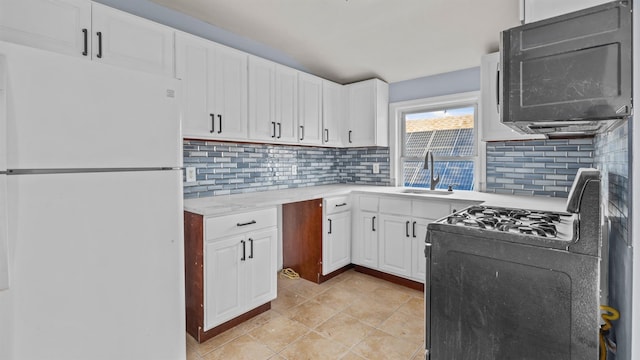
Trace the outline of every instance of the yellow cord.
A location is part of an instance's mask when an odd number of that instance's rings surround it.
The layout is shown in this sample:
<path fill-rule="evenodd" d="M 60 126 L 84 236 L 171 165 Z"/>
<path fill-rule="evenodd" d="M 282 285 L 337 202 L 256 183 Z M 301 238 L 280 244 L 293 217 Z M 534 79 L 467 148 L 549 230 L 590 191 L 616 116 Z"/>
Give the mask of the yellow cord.
<path fill-rule="evenodd" d="M 619 311 L 612 307 L 604 305 L 600 305 L 600 310 L 608 312 L 600 315 L 604 321 L 604 323 L 601 327 L 599 336 L 600 350 L 600 360 L 606 360 L 607 353 L 605 339 L 605 333 L 609 331 L 612 326 L 611 321 L 619 319 L 620 316 Z"/>
<path fill-rule="evenodd" d="M 298 279 L 300 278 L 299 274 L 294 271 L 294 270 L 290 268 L 286 268 L 282 270 L 280 274 L 281 276 L 282 277 L 290 279 Z"/>

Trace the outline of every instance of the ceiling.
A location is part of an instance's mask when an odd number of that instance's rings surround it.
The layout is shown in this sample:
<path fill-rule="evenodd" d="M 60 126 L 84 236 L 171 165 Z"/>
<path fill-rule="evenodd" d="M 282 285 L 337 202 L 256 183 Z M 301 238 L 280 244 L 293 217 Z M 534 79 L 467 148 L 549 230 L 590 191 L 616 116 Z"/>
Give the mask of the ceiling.
<path fill-rule="evenodd" d="M 381 78 L 389 83 L 479 66 L 480 56 L 498 49 L 500 31 L 519 24 L 519 1 L 509 0 L 258 0 L 151 0 L 157 3 L 202 20 L 216 26 L 265 44 L 286 54 L 314 74 L 341 83 L 347 83 L 375 77 Z"/>

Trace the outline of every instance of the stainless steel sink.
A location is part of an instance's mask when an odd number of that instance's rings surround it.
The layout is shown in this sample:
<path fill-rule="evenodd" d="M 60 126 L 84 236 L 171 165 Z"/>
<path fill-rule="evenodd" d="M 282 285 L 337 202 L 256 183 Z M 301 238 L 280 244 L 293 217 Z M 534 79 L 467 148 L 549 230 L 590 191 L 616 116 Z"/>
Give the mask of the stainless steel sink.
<path fill-rule="evenodd" d="M 440 190 L 420 189 L 407 189 L 409 188 L 401 190 L 401 193 L 414 194 L 419 194 L 438 195 L 450 195 L 454 193 L 453 191 Z"/>

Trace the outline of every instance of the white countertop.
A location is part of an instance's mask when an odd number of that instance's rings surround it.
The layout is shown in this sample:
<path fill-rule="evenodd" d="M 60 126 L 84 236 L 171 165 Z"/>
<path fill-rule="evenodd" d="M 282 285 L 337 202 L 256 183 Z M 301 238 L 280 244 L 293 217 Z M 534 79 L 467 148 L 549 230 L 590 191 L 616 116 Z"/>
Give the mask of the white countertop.
<path fill-rule="evenodd" d="M 281 205 L 288 203 L 348 194 L 353 193 L 368 193 L 380 195 L 391 195 L 419 199 L 438 199 L 454 201 L 468 201 L 482 203 L 487 205 L 559 212 L 566 212 L 566 199 L 561 198 L 507 195 L 469 191 L 454 190 L 452 194 L 443 195 L 429 194 L 418 194 L 402 193 L 403 187 L 367 186 L 361 185 L 337 184 L 307 187 L 229 195 L 184 200 L 184 210 L 206 216 L 227 214 L 265 207 Z"/>

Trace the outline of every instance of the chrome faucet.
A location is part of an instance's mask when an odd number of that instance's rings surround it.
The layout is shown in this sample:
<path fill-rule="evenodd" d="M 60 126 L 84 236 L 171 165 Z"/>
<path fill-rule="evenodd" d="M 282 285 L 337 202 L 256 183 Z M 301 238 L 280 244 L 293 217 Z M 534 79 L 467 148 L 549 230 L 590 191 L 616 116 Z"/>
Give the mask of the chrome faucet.
<path fill-rule="evenodd" d="M 429 170 L 429 166 L 428 162 L 430 161 L 431 162 L 430 181 L 430 190 L 435 190 L 436 185 L 440 182 L 440 174 L 438 174 L 435 178 L 434 175 L 434 161 L 433 154 L 429 151 L 427 151 L 425 155 L 424 164 L 423 169 L 428 170 Z"/>

